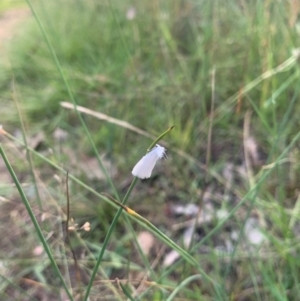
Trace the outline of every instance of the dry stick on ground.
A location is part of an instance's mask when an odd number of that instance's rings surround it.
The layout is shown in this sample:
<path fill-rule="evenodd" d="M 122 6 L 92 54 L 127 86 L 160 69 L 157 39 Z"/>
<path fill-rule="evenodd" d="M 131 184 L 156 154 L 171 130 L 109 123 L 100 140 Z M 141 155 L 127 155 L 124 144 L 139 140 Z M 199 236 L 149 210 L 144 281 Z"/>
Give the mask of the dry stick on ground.
<path fill-rule="evenodd" d="M 125 121 L 120 120 L 99 112 L 96 112 L 92 110 L 81 106 L 77 106 L 77 110 L 88 115 L 96 117 L 98 119 L 102 120 L 118 125 L 122 127 L 130 130 L 144 136 L 152 139 L 156 139 L 156 136 L 151 134 L 136 127 Z M 60 105 L 65 108 L 70 109 L 74 109 L 74 105 L 72 103 L 66 102 L 61 102 Z"/>

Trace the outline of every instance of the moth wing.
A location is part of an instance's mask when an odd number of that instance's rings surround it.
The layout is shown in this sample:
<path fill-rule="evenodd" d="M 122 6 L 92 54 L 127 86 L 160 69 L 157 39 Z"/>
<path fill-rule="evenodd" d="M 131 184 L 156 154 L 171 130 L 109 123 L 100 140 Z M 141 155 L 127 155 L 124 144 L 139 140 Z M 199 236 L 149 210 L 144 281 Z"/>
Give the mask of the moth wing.
<path fill-rule="evenodd" d="M 148 178 L 151 176 L 152 172 L 157 160 L 157 156 L 154 152 L 150 152 L 142 158 L 134 167 L 132 171 L 132 174 L 137 177 L 143 179 Z"/>

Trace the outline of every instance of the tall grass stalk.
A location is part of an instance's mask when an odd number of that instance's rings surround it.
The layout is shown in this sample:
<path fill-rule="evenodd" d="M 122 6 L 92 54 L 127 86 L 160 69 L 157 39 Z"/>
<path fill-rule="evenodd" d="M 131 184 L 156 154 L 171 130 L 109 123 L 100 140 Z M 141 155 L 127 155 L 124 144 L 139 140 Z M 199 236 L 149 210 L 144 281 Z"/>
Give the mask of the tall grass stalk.
<path fill-rule="evenodd" d="M 65 76 L 59 61 L 45 29 L 30 0 L 25 0 L 30 8 L 32 13 L 34 16 L 47 45 L 55 63 L 57 69 L 65 86 L 69 96 L 74 106 L 75 111 L 84 131 L 88 138 L 90 145 L 91 145 L 97 159 L 100 167 L 105 175 L 106 179 L 108 182 L 116 198 L 119 199 L 119 196 L 115 187 L 102 161 L 99 155 L 98 151 L 90 133 L 89 129 L 87 127 L 85 122 L 80 113 L 77 109 L 76 104 L 77 104 L 74 97 L 71 89 Z"/>
<path fill-rule="evenodd" d="M 71 301 L 74 301 L 72 294 L 70 290 L 67 286 L 63 277 L 58 267 L 54 257 L 48 244 L 42 233 L 42 231 L 36 219 L 29 202 L 15 173 L 1 145 L 0 146 L 0 153 L 11 176 L 17 188 L 24 205 L 25 205 L 27 211 L 33 224 L 40 241 L 41 242 L 48 257 L 50 261 L 52 267 L 55 273 L 59 279 L 66 293 Z"/>
<path fill-rule="evenodd" d="M 18 114 L 19 119 L 21 124 L 23 139 L 26 146 L 26 149 L 28 146 L 28 144 L 26 134 L 25 126 L 23 118 L 18 99 L 17 88 L 14 80 L 12 85 L 13 89 L 13 97 Z M 34 188 L 37 202 L 41 210 L 42 210 L 42 204 L 40 196 L 36 179 L 36 177 L 32 160 L 31 155 L 31 154 L 27 149 L 26 151 L 27 159 L 29 163 L 31 175 L 32 175 L 32 179 L 34 184 Z"/>
<path fill-rule="evenodd" d="M 157 265 L 148 277 L 158 285 L 132 294 L 125 285 L 122 293 L 142 299 L 167 299 L 169 289 L 179 287 L 169 297 L 199 300 L 297 300 L 299 293 L 299 261 L 295 255 L 299 252 L 298 236 L 299 210 L 299 150 L 297 146 L 299 135 L 299 49 L 292 50 L 299 46 L 299 8 L 294 1 L 270 1 L 168 0 L 151 2 L 110 0 L 106 2 L 77 0 L 55 1 L 27 0 L 35 18 L 34 28 L 29 16 L 27 31 L 12 40 L 12 47 L 8 52 L 10 65 L 1 67 L 0 77 L 2 120 L 5 129 L 12 132 L 23 124 L 13 105 L 10 82 L 14 79 L 23 100 L 21 114 L 28 114 L 27 141 L 12 140 L 32 155 L 31 173 L 36 170 L 47 183 L 44 187 L 54 199 L 63 199 L 63 194 L 51 185 L 53 170 L 67 173 L 56 160 L 29 148 L 31 131 L 46 132 L 45 145 L 56 151 L 51 139 L 53 129 L 59 127 L 71 133 L 60 150 L 64 153 L 74 142 L 72 138 L 83 129 L 84 137 L 80 136 L 80 148 L 91 148 L 103 170 L 96 146 L 105 150 L 118 170 L 114 184 L 104 169 L 106 180 L 87 183 L 88 179 L 70 175 L 72 185 L 72 202 L 83 207 L 90 202 L 99 207 L 106 220 L 102 220 L 94 211 L 90 222 L 107 229 L 111 226 L 110 213 L 123 208 L 125 225 L 121 241 L 111 236 L 112 251 L 98 244 L 103 238 L 101 231 L 95 231 L 79 242 L 93 260 L 79 262 L 95 268 L 98 253 L 104 252 L 107 257 L 122 256 L 121 268 L 127 271 L 129 280 L 132 271 L 138 270 L 144 274 L 149 271 L 154 254 L 143 256 L 141 248 L 135 248 L 142 262 L 138 265 L 139 258 L 129 258 L 128 269 L 123 266 L 128 249 L 123 245 L 124 241 L 136 246 L 139 227 L 154 234 L 164 245 L 177 252 L 182 257 L 170 266 Z M 136 145 L 142 135 L 154 139 L 145 129 L 163 128 L 166 124 L 177 124 L 170 144 L 172 163 L 166 162 L 164 173 L 169 176 L 159 181 L 155 178 L 151 179 L 151 189 L 161 190 L 156 206 L 166 206 L 165 201 L 185 203 L 198 203 L 201 193 L 209 195 L 202 205 L 212 205 L 215 216 L 220 208 L 228 214 L 224 219 L 216 218 L 209 223 L 197 225 L 192 249 L 188 251 L 180 247 L 182 236 L 178 224 L 171 226 L 175 219 L 161 215 L 155 221 L 155 226 L 150 222 L 153 211 L 147 209 L 147 200 L 123 207 L 119 191 L 125 187 L 122 180 L 140 150 Z M 38 281 L 52 281 L 34 263 L 26 258 L 22 261 L 5 249 L 0 255 L 9 257 L 9 264 L 22 271 L 6 279 L 12 282 L 28 274 L 23 264 L 36 274 Z M 255 166 L 242 152 L 244 146 L 242 125 L 249 111 L 253 111 L 249 125 L 249 135 L 256 142 L 261 161 Z M 265 239 L 259 247 L 249 243 L 244 223 L 249 215 L 257 221 Z M 98 272 L 108 281 L 120 267 L 113 268 L 115 264 L 101 261 Z M 16 191 L 9 185 L 3 184 L 6 202 L 2 202 L 4 220 L 14 197 L 7 193 Z M 83 115 L 77 103 L 93 112 L 105 112 L 101 121 Z M 233 186 L 228 188 L 228 180 L 223 172 L 229 163 L 233 168 Z M 75 114 L 60 109 L 60 103 L 70 100 L 76 110 Z M 30 222 L 25 228 L 22 220 L 14 225 L 30 235 L 35 232 Z M 94 185 L 108 189 L 116 202 L 93 189 Z M 21 163 L 18 167 L 19 179 L 31 179 Z M 7 291 L 12 285 L 7 281 L 1 286 L 5 292 L 1 298 L 9 298 Z M 244 166 L 246 161 L 249 172 L 244 175 L 238 173 Z M 216 71 L 214 82 L 208 83 L 212 69 Z M 147 192 L 140 190 L 142 197 L 131 194 L 132 198 L 146 198 Z M 210 165 L 205 167 L 205 150 L 210 158 Z M 167 295 L 158 297 L 151 292 L 160 287 L 159 293 Z M 131 210 L 131 206 L 139 212 L 145 212 L 149 215 L 141 216 Z M 126 16 L 129 8 L 134 10 L 132 17 Z M 189 283 L 195 273 L 202 276 Z M 227 251 L 220 253 L 217 248 L 221 245 Z M 232 231 L 238 232 L 237 239 L 231 237 Z M 56 259 L 56 264 L 62 269 L 61 259 Z M 214 282 L 218 284 L 217 291 L 213 289 Z M 0 223 L 3 231 L 6 227 L 5 223 Z M 39 186 L 43 203 L 42 186 Z M 210 106 L 213 94 L 214 106 Z M 149 145 L 140 145 L 141 150 Z"/>
<path fill-rule="evenodd" d="M 129 216 L 133 218 L 147 229 L 149 230 L 163 242 L 175 250 L 188 262 L 195 267 L 203 276 L 206 280 L 213 284 L 218 295 L 222 295 L 220 288 L 217 283 L 202 270 L 200 265 L 190 254 L 175 243 L 166 235 L 159 230 L 151 223 L 146 219 L 139 215 L 135 213 L 131 210 Z M 89 296 L 89 294 L 92 287 L 93 281 L 97 273 L 99 267 L 101 263 L 106 247 L 117 221 L 121 214 L 124 209 L 108 198 L 100 194 L 90 187 L 78 179 L 74 175 L 69 174 L 69 178 L 97 196 L 104 201 L 108 202 L 110 204 L 119 208 L 115 217 L 111 224 L 104 241 L 98 258 L 94 267 L 87 289 L 85 296 L 85 301 Z M 27 146 L 27 149 L 35 155 L 39 157 L 43 160 L 63 173 L 67 175 L 67 171 L 66 171 L 41 154 L 32 149 Z M 135 177 L 132 182 L 121 204 L 121 205 L 125 205 L 138 179 Z M 158 137 L 151 145 L 149 149 L 163 138 L 167 133 L 173 129 L 173 127 L 171 127 Z M 6 132 L 4 132 L 7 137 L 20 144 L 25 146 L 22 142 L 18 140 L 14 137 Z"/>

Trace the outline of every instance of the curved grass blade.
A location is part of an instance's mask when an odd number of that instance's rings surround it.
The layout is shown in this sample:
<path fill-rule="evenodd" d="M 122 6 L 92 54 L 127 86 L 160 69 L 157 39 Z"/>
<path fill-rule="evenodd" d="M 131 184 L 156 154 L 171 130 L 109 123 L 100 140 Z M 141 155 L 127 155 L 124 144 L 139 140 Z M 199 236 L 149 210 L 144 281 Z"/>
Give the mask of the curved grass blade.
<path fill-rule="evenodd" d="M 66 284 L 64 279 L 59 269 L 48 245 L 42 233 L 42 231 L 37 221 L 25 194 L 15 173 L 10 163 L 7 158 L 5 153 L 1 145 L 0 146 L 0 153 L 2 157 L 9 172 L 10 173 L 17 188 L 28 213 L 35 228 L 35 230 L 39 238 L 50 261 L 54 271 L 57 276 L 61 282 L 63 287 L 65 290 L 68 296 L 71 301 L 74 301 L 73 297 L 69 289 Z"/>
<path fill-rule="evenodd" d="M 83 118 L 80 113 L 77 109 L 77 104 L 73 94 L 66 78 L 63 71 L 57 56 L 44 27 L 33 6 L 32 5 L 31 0 L 26 0 L 27 3 L 36 21 L 45 40 L 50 52 L 52 56 L 58 71 L 66 88 L 68 94 L 74 106 L 75 111 L 84 131 L 87 136 L 88 140 L 91 145 L 97 159 L 98 163 L 106 178 L 116 198 L 119 199 L 119 196 L 115 187 L 100 157 L 95 144 Z"/>
<path fill-rule="evenodd" d="M 175 126 L 176 125 L 174 125 L 170 127 L 164 132 L 155 139 L 151 144 L 147 150 L 148 153 L 162 138 L 172 130 Z"/>
<path fill-rule="evenodd" d="M 204 278 L 212 283 L 212 284 L 217 285 L 215 281 L 204 272 L 201 268 L 198 262 L 185 250 L 179 246 L 166 235 L 163 233 L 148 220 L 133 210 L 110 197 L 111 200 L 116 204 L 122 208 L 126 213 L 134 218 L 142 224 L 144 225 L 162 241 L 173 249 L 177 251 L 183 258 L 192 265 L 196 267 L 201 274 L 203 278 Z M 106 195 L 107 197 L 107 194 L 103 194 Z"/>
<path fill-rule="evenodd" d="M 203 276 L 196 274 L 198 275 L 193 275 L 187 278 L 178 285 L 171 294 L 166 301 L 172 301 L 176 295 L 183 287 L 187 285 L 191 282 L 195 280 L 203 278 L 201 277 Z"/>
<path fill-rule="evenodd" d="M 124 208 L 120 207 L 119 208 L 109 228 L 103 243 L 103 245 L 100 253 L 88 284 L 85 296 L 83 300 L 87 301 L 94 280 L 101 262 L 106 248 L 114 228 Z M 136 177 L 135 176 L 123 199 L 121 205 L 125 205 L 133 189 L 137 182 L 138 178 Z M 154 141 L 150 146 L 154 145 L 168 133 L 171 131 L 174 126 L 172 126 L 159 136 Z"/>
<path fill-rule="evenodd" d="M 143 216 L 138 217 L 139 215 L 132 210 L 129 210 L 131 214 L 128 214 L 128 216 L 135 219 L 139 223 L 158 237 L 162 241 L 173 249 L 177 251 L 181 254 L 183 259 L 194 265 L 198 266 L 199 264 L 191 255 L 180 247 L 168 237 L 147 220 L 142 217 Z M 110 197 L 106 197 L 105 194 L 101 194 L 96 191 L 89 186 L 84 183 L 74 176 L 69 173 L 69 178 L 98 197 L 102 200 L 108 203 L 112 206 L 116 208 L 117 207 L 124 206 L 123 204 L 115 200 Z M 34 154 L 41 159 L 61 172 L 65 174 L 68 173 L 64 169 L 34 150 L 28 146 L 28 150 Z M 9 138 L 23 146 L 25 146 L 23 142 L 22 142 L 3 130 L 2 129 L 2 133 Z M 209 280 L 209 276 L 204 273 L 200 268 L 199 272 L 202 274 L 203 273 L 204 278 Z M 105 248 L 101 248 L 103 249 L 102 253 L 104 254 Z M 176 262 L 173 267 L 177 266 Z M 121 207 L 120 214 L 123 209 Z M 182 260 L 180 258 L 178 262 Z M 213 284 L 215 282 L 212 280 Z M 123 208 L 127 208 L 126 206 Z M 100 262 L 98 266 L 99 268 Z"/>

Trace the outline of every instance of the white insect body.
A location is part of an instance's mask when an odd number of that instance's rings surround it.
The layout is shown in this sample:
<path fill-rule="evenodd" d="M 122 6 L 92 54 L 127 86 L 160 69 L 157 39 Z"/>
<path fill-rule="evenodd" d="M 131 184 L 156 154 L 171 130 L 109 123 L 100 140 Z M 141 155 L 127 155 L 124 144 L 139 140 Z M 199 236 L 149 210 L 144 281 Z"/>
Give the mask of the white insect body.
<path fill-rule="evenodd" d="M 165 154 L 166 150 L 165 148 L 157 144 L 156 145 L 156 146 L 149 152 L 144 156 L 142 158 L 134 167 L 132 171 L 132 174 L 136 177 L 143 179 L 148 178 L 151 176 L 153 168 L 158 160 L 163 158 Z"/>

